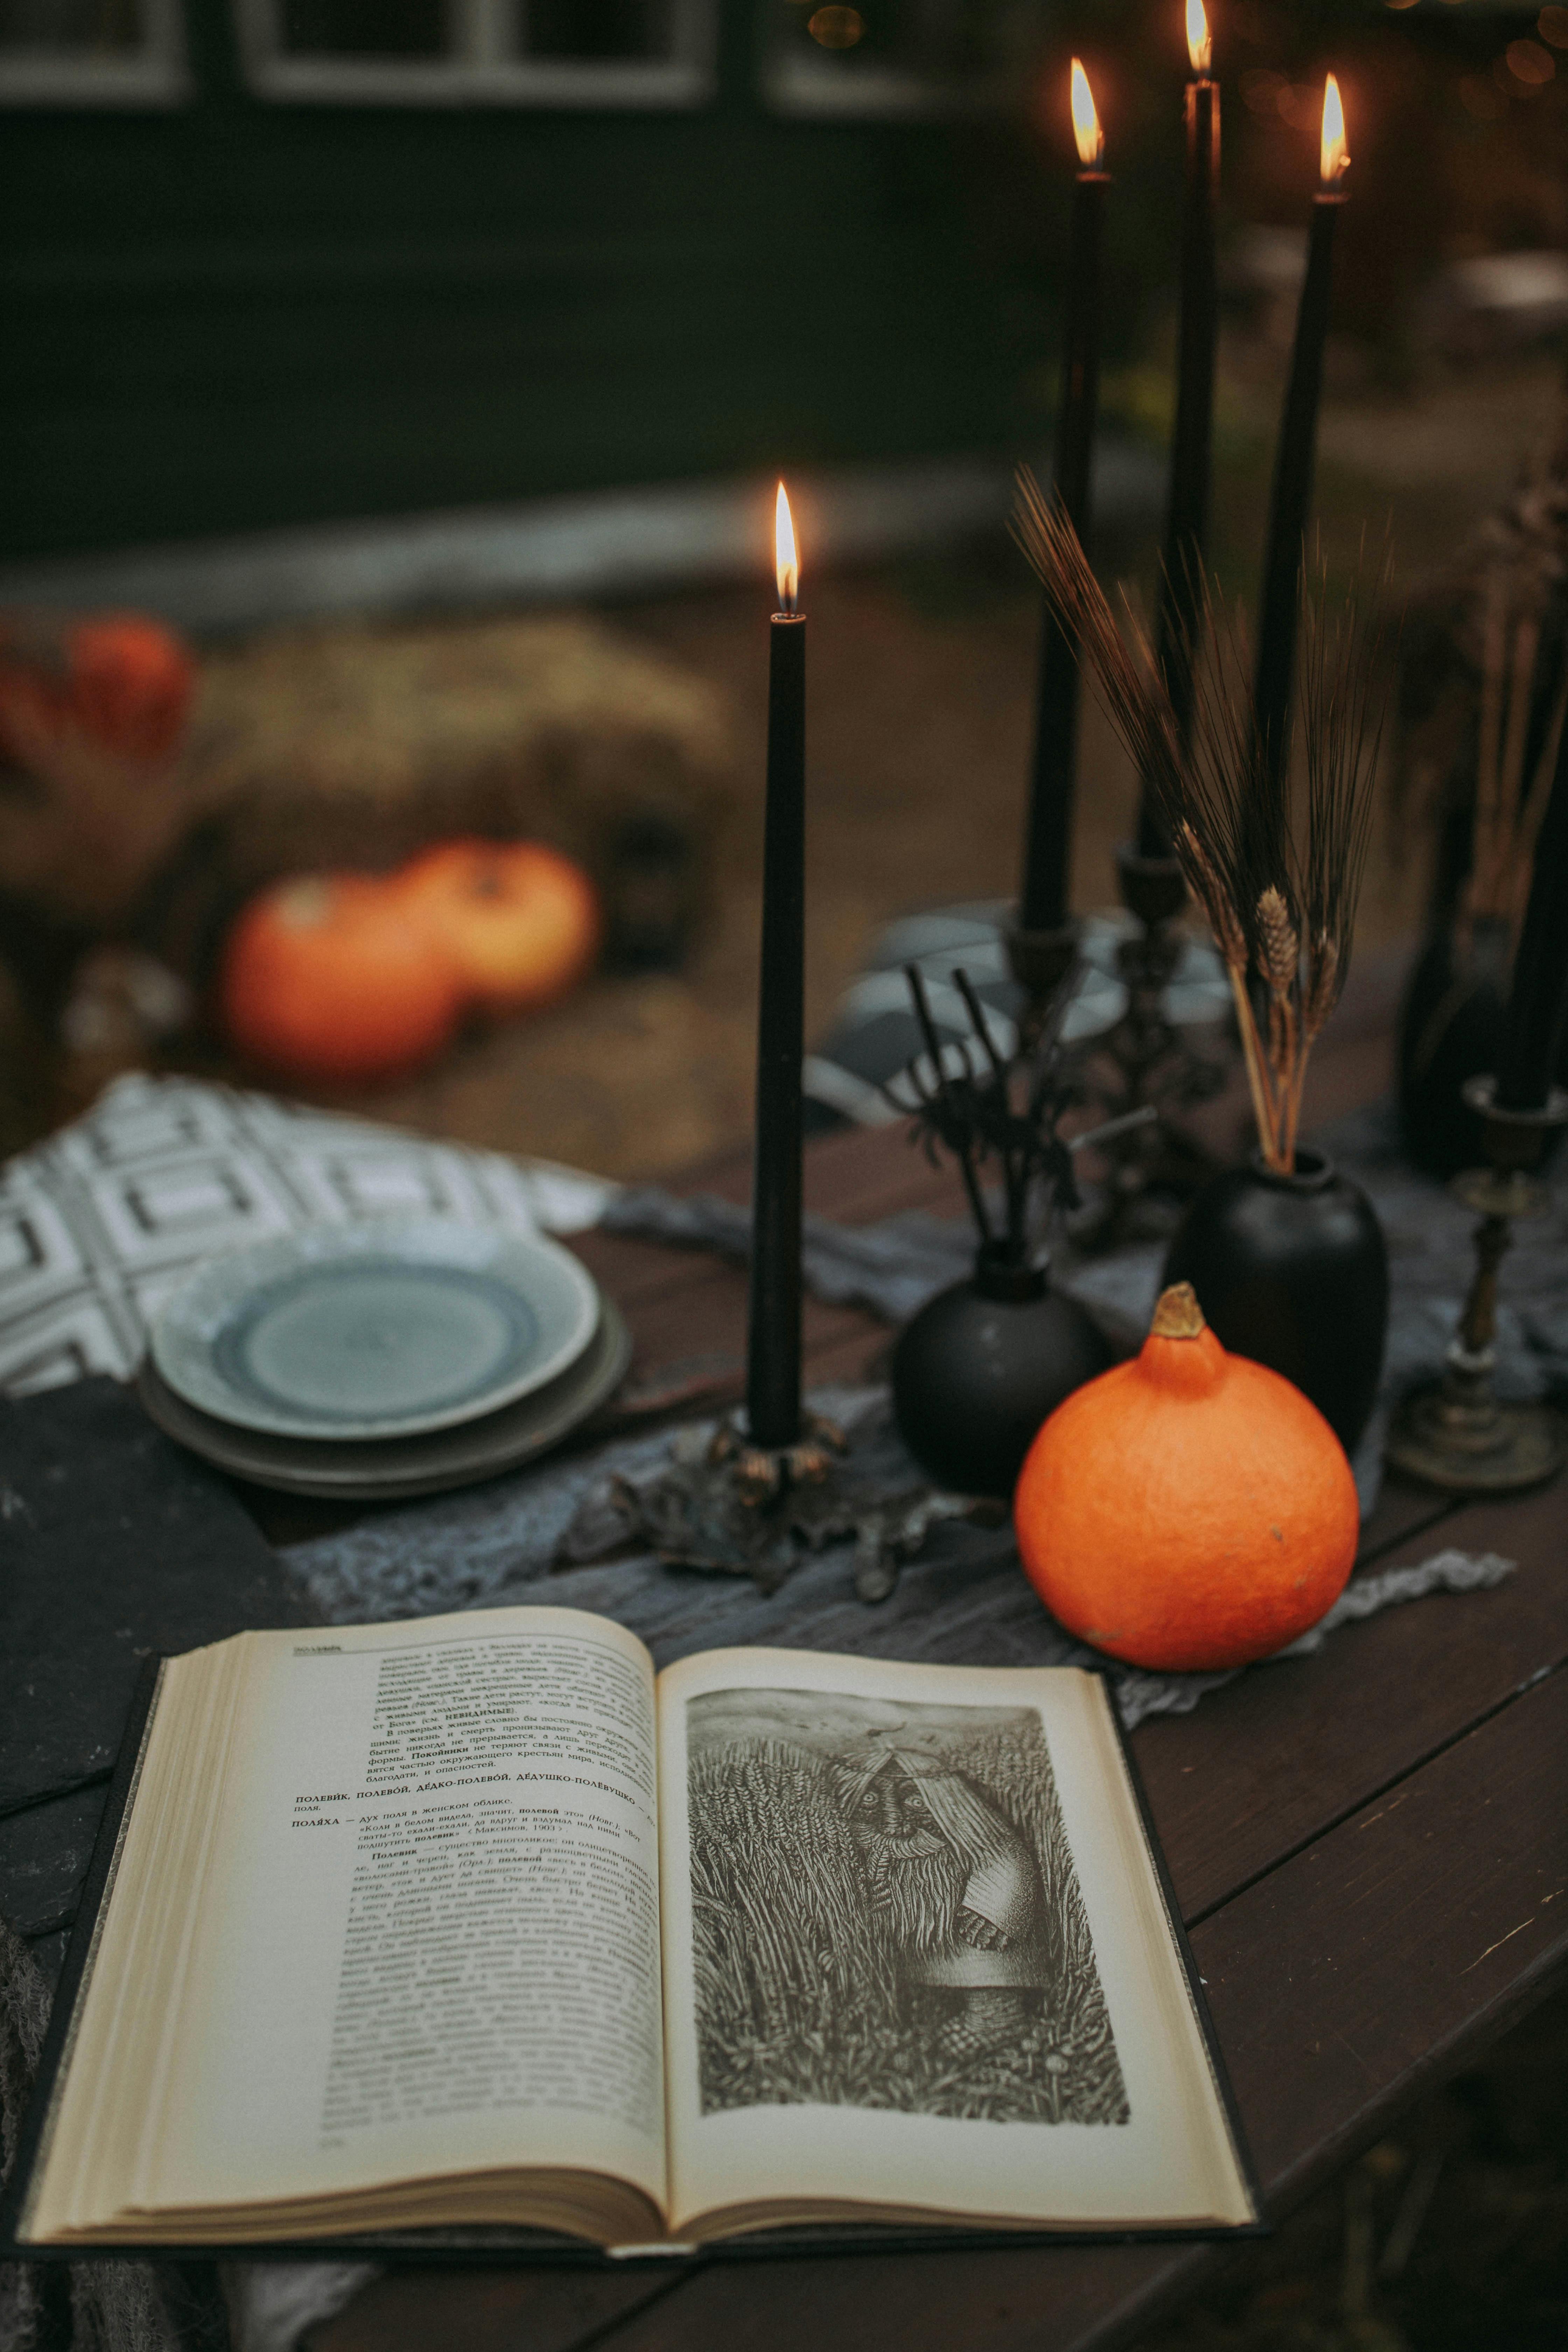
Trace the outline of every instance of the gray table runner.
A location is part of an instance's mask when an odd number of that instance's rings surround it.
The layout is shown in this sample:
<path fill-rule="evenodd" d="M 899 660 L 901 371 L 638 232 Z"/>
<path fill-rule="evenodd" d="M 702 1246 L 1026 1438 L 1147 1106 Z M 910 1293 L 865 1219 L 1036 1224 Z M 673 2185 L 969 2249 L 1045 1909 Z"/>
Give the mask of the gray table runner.
<path fill-rule="evenodd" d="M 779 1592 L 764 1597 L 748 1579 L 667 1570 L 649 1554 L 582 1567 L 556 1566 L 561 1539 L 580 1507 L 613 1473 L 636 1484 L 658 1475 L 669 1444 L 667 1433 L 613 1441 L 577 1459 L 375 1516 L 340 1534 L 294 1547 L 285 1558 L 317 1608 L 331 1622 L 358 1622 L 505 1605 L 565 1605 L 612 1616 L 645 1640 L 660 1666 L 693 1652 L 730 1646 L 787 1646 L 899 1659 L 1010 1666 L 1108 1664 L 1121 1713 L 1129 1728 L 1152 1713 L 1184 1712 L 1237 1672 L 1165 1675 L 1117 1665 L 1079 1643 L 1050 1620 L 1021 1572 L 1009 1528 L 987 1530 L 951 1523 L 934 1529 L 921 1558 L 904 1567 L 891 1599 L 870 1608 L 854 1597 L 847 1546 L 805 1557 Z M 1460 1592 L 1496 1584 L 1511 1569 L 1508 1560 L 1448 1552 L 1421 1566 L 1367 1578 L 1287 1655 L 1318 1646 L 1335 1624 L 1434 1591 Z M 861 1474 L 896 1494 L 916 1475 L 895 1433 L 884 1389 L 817 1391 L 811 1402 L 851 1432 Z"/>
<path fill-rule="evenodd" d="M 1368 1192 L 1388 1241 L 1392 1295 L 1388 1345 L 1377 1406 L 1353 1462 L 1364 1516 L 1377 1500 L 1389 1412 L 1408 1389 L 1438 1373 L 1474 1269 L 1474 1217 L 1440 1184 L 1412 1169 L 1401 1155 L 1395 1107 L 1386 1099 L 1317 1132 L 1311 1139 Z M 826 1302 L 863 1306 L 894 1325 L 905 1320 L 939 1289 L 967 1274 L 973 1260 L 970 1223 L 913 1211 L 863 1227 L 842 1227 L 818 1217 L 805 1219 L 804 1262 L 807 1286 Z M 1558 1168 L 1546 1216 L 1519 1223 L 1502 1269 L 1498 1341 L 1500 1393 L 1528 1400 L 1568 1389 L 1568 1168 Z M 1161 1285 L 1164 1244 L 1147 1244 L 1086 1259 L 1064 1243 L 1055 1253 L 1052 1278 L 1084 1305 L 1121 1353 L 1135 1349 L 1146 1330 Z M 750 1223 L 743 1209 L 707 1195 L 679 1198 L 654 1187 L 627 1188 L 607 1204 L 600 1220 L 606 1230 L 745 1257 Z"/>

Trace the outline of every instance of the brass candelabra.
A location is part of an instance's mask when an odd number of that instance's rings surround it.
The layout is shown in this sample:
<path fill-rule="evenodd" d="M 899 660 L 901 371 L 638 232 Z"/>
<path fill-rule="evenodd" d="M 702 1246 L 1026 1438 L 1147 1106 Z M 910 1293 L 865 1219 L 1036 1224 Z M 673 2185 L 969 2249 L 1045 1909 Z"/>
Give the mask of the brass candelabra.
<path fill-rule="evenodd" d="M 1495 1103 L 1496 1078 L 1486 1075 L 1466 1082 L 1463 1098 L 1481 1117 L 1488 1164 L 1455 1178 L 1451 1191 L 1479 1220 L 1475 1233 L 1476 1269 L 1441 1380 L 1410 1395 L 1395 1415 L 1386 1450 L 1390 1464 L 1438 1488 L 1460 1492 L 1502 1492 L 1541 1484 L 1568 1462 L 1568 1423 L 1548 1405 L 1500 1400 L 1495 1392 L 1496 1336 L 1499 1273 L 1515 1219 L 1542 1214 L 1551 1197 L 1537 1175 L 1555 1137 L 1568 1123 L 1568 1092 L 1552 1087 L 1544 1108 L 1519 1111 L 1500 1109 Z"/>

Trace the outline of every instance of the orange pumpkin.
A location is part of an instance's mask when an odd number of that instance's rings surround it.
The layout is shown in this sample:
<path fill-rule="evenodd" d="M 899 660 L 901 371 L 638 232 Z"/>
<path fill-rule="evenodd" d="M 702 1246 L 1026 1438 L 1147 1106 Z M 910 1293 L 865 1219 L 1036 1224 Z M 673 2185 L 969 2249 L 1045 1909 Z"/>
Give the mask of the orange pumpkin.
<path fill-rule="evenodd" d="M 1137 1665 L 1172 1670 L 1227 1668 L 1271 1654 L 1316 1623 L 1344 1587 L 1356 1552 L 1359 1521 L 1356 1490 L 1343 1449 L 1317 1408 L 1279 1374 L 1226 1351 L 1205 1324 L 1191 1286 L 1180 1283 L 1164 1292 L 1140 1356 L 1104 1373 L 1068 1397 L 1047 1421 L 1026 1458 L 1014 1497 L 1017 1543 L 1026 1574 L 1057 1620 L 1093 1646 Z"/>
<path fill-rule="evenodd" d="M 70 631 L 71 698 L 83 727 L 105 746 L 129 759 L 152 762 L 171 755 L 183 736 L 195 686 L 195 665 L 184 643 L 158 623 L 135 615 L 110 615 L 79 623 Z"/>
<path fill-rule="evenodd" d="M 602 927 L 597 894 L 586 873 L 570 859 L 541 843 L 458 839 L 438 845 L 410 863 L 399 879 L 406 903 L 439 939 L 460 972 L 470 1004 L 498 1014 L 542 1005 L 564 993 L 589 969 L 598 950 Z"/>
<path fill-rule="evenodd" d="M 37 756 L 40 739 L 47 743 L 76 724 L 100 747 L 134 765 L 153 765 L 173 756 L 184 731 L 195 685 L 195 665 L 181 638 L 155 621 L 134 614 L 110 614 L 56 625 L 42 617 L 0 632 L 0 740 L 26 763 Z"/>
<path fill-rule="evenodd" d="M 408 916 L 396 879 L 329 873 L 298 877 L 262 893 L 246 908 L 229 933 L 220 981 L 221 1016 L 229 1041 L 244 1055 L 283 1074 L 311 1080 L 349 1081 L 384 1079 L 416 1066 L 448 1043 L 462 1012 L 463 981 L 437 935 Z"/>

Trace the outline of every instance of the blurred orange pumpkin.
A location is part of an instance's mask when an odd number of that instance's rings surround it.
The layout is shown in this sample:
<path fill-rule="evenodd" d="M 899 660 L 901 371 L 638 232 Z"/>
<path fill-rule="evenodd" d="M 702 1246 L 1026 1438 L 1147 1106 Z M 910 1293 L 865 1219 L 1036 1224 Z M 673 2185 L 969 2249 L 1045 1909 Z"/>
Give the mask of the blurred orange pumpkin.
<path fill-rule="evenodd" d="M 183 734 L 195 685 L 194 662 L 184 643 L 158 623 L 134 615 L 110 615 L 79 623 L 69 633 L 71 700 L 83 726 L 105 746 L 130 759 L 150 761 L 163 759 L 175 749 Z"/>
<path fill-rule="evenodd" d="M 1226 1350 L 1205 1322 L 1190 1285 L 1165 1291 L 1141 1353 L 1077 1390 L 1047 1418 L 1022 1466 L 1014 1504 L 1017 1545 L 1026 1574 L 1057 1620 L 1099 1649 L 1138 1665 L 1170 1670 L 1226 1668 L 1271 1654 L 1315 1624 L 1343 1589 L 1355 1556 L 1360 1525 L 1355 1485 L 1343 1449 L 1318 1409 L 1279 1374 Z"/>
<path fill-rule="evenodd" d="M 102 749 L 136 767 L 166 761 L 179 746 L 194 694 L 195 666 L 182 639 L 155 621 L 133 614 L 100 616 L 62 622 L 24 613 L 0 619 L 0 743 L 26 767 L 48 759 L 48 746 L 74 724 Z"/>
<path fill-rule="evenodd" d="M 455 1030 L 464 1003 L 464 981 L 437 933 L 409 916 L 396 877 L 327 874 L 297 877 L 258 895 L 239 915 L 226 943 L 220 982 L 221 1015 L 228 1039 L 241 1053 L 283 1074 L 315 1080 L 374 1080 L 410 1069 L 444 1046 Z"/>
<path fill-rule="evenodd" d="M 552 1003 L 582 978 L 596 957 L 603 927 L 597 894 L 587 874 L 568 857 L 539 842 L 459 839 L 437 845 L 411 862 L 395 880 L 405 904 L 442 943 L 459 971 L 468 1003 L 493 1013 L 514 1012 Z"/>

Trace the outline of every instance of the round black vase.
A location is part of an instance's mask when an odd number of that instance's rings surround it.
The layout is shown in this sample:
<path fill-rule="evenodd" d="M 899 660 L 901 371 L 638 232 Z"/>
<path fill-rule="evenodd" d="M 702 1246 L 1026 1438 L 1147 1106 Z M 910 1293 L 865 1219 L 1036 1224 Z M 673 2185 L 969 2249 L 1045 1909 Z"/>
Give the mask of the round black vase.
<path fill-rule="evenodd" d="M 1026 1453 L 1045 1419 L 1068 1394 L 1110 1366 L 1112 1353 L 1091 1318 L 1075 1301 L 1049 1288 L 1044 1271 L 1013 1265 L 981 1250 L 973 1276 L 938 1294 L 914 1316 L 896 1343 L 891 1376 L 895 1416 L 905 1444 L 929 1475 L 941 1486 L 959 1493 L 1010 1497 Z"/>
<path fill-rule="evenodd" d="M 1292 1175 L 1273 1172 L 1256 1153 L 1249 1165 L 1226 1171 L 1198 1194 L 1173 1241 L 1164 1268 L 1163 1283 L 1190 1282 L 1208 1322 L 1226 1349 L 1264 1364 L 1287 1377 L 1316 1404 L 1350 1453 L 1370 1417 L 1382 1367 L 1388 1319 L 1389 1272 L 1383 1233 L 1366 1195 L 1322 1154 L 1302 1150 Z"/>
<path fill-rule="evenodd" d="M 1405 1150 L 1415 1165 L 1445 1180 L 1485 1161 L 1481 1118 L 1462 1098 L 1466 1080 L 1496 1070 L 1504 1045 L 1512 945 L 1506 922 L 1480 918 L 1473 925 L 1468 952 L 1462 955 L 1452 931 L 1445 929 L 1429 937 L 1412 971 L 1401 1010 L 1397 1045 L 1397 1082 L 1401 1126 Z"/>

